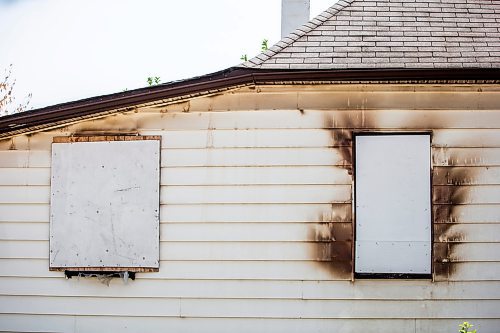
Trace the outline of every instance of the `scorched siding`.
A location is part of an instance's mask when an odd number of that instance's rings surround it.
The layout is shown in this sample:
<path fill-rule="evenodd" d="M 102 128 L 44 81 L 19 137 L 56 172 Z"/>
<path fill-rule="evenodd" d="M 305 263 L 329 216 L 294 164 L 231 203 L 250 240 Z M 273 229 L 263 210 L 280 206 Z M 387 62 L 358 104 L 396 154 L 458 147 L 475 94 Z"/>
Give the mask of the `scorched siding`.
<path fill-rule="evenodd" d="M 500 323 L 500 184 L 497 177 L 500 169 L 500 110 L 497 87 L 482 87 L 483 95 L 475 89 L 452 86 L 421 86 L 413 92 L 405 86 L 357 86 L 341 89 L 336 86 L 315 90 L 311 87 L 263 87 L 259 92 L 244 88 L 223 95 L 194 99 L 188 113 L 182 104 L 146 108 L 0 141 L 0 330 L 10 331 L 51 330 L 69 332 L 86 332 L 98 329 L 133 331 L 204 331 L 321 332 L 362 330 L 366 332 L 449 332 L 463 319 L 477 323 L 481 333 L 494 332 Z M 160 272 L 138 273 L 136 281 L 113 280 L 109 287 L 93 279 L 65 279 L 62 273 L 48 271 L 49 241 L 50 148 L 53 136 L 101 134 L 161 135 Z M 432 131 L 434 280 L 351 280 L 352 204 L 352 174 L 351 131 Z M 455 103 L 455 96 L 467 96 L 476 102 Z"/>

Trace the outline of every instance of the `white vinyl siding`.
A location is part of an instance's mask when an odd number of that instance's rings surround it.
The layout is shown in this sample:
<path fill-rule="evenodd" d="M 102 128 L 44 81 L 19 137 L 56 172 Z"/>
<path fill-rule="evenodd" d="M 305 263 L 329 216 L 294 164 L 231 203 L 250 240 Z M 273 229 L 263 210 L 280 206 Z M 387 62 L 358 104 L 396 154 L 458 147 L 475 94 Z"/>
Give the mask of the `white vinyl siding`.
<path fill-rule="evenodd" d="M 404 86 L 404 91 L 368 93 L 369 87 L 363 84 L 364 91 L 333 93 L 326 89 L 309 96 L 305 91 L 271 94 L 262 86 L 262 92 L 233 93 L 192 100 L 190 112 L 172 112 L 157 108 L 121 113 L 96 120 L 82 121 L 61 128 L 0 141 L 0 331 L 16 332 L 166 332 L 331 332 L 446 333 L 456 331 L 459 321 L 470 320 L 483 333 L 496 333 L 500 324 L 500 183 L 496 176 L 500 165 L 500 107 L 494 93 L 476 92 L 444 93 L 445 104 L 437 91 L 416 96 L 413 87 Z M 153 273 L 137 273 L 135 281 L 112 280 L 109 287 L 94 279 L 79 278 L 65 279 L 63 272 L 49 271 L 49 238 L 51 146 L 54 136 L 69 136 L 86 131 L 98 132 L 135 131 L 140 135 L 161 135 L 160 270 Z M 446 267 L 431 280 L 351 280 L 351 274 L 339 274 L 337 262 L 333 262 L 329 245 L 344 232 L 346 248 L 351 245 L 348 231 L 353 222 L 351 165 L 348 154 L 342 152 L 351 145 L 349 134 L 355 129 L 372 130 L 432 130 L 434 246 L 453 249 L 440 258 Z M 495 110 L 474 110 L 463 101 L 472 100 L 475 108 L 487 96 L 496 103 Z M 316 110 L 306 106 L 303 113 L 295 108 L 308 103 L 328 105 L 328 109 Z M 455 109 L 436 110 L 458 96 L 462 96 Z M 199 192 L 187 202 L 179 200 L 177 195 L 187 196 L 195 190 Z M 382 99 L 384 107 L 393 102 L 392 109 L 373 109 Z M 426 104 L 430 109 L 417 107 L 409 102 Z M 318 86 L 307 86 L 310 91 L 317 91 Z M 292 109 L 284 109 L 283 103 L 289 103 Z M 341 89 L 339 84 L 327 89 Z"/>

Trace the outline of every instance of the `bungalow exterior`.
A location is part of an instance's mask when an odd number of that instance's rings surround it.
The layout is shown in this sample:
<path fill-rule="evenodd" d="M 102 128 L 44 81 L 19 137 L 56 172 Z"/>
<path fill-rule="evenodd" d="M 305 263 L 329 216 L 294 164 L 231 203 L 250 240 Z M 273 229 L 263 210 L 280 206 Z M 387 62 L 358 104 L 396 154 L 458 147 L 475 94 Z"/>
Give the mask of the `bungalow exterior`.
<path fill-rule="evenodd" d="M 423 0 L 419 1 L 367 0 L 341 0 L 266 51 L 239 66 L 200 77 L 47 107 L 0 118 L 0 331 L 19 332 L 339 332 L 454 332 L 462 321 L 472 321 L 480 333 L 498 332 L 500 325 L 500 3 L 489 0 Z"/>

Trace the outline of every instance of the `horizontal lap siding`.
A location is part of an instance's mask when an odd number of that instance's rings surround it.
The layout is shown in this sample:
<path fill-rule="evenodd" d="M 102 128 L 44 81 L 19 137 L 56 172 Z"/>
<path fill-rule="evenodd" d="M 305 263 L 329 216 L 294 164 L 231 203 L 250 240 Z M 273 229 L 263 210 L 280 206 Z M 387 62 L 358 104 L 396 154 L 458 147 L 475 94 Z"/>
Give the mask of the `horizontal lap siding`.
<path fill-rule="evenodd" d="M 74 125 L 58 130 L 0 141 L 0 178 L 0 313 L 0 331 L 93 331 L 97 327 L 107 330 L 164 331 L 165 327 L 178 332 L 201 331 L 232 331 L 301 332 L 306 331 L 329 332 L 336 326 L 340 331 L 389 332 L 441 332 L 453 330 L 463 318 L 478 322 L 481 332 L 493 332 L 500 323 L 500 246 L 500 125 L 497 111 L 390 111 L 274 111 L 269 111 L 159 114 L 155 113 L 121 115 Z M 116 127 L 137 128 L 142 135 L 162 135 L 160 272 L 137 274 L 137 281 L 113 280 L 108 288 L 94 279 L 64 279 L 61 272 L 48 272 L 48 251 L 50 175 L 50 145 L 53 136 L 66 135 L 74 131 L 108 130 Z M 448 250 L 446 259 L 454 267 L 442 282 L 418 281 L 351 281 L 331 268 L 326 251 L 331 237 L 349 248 L 352 213 L 351 161 L 347 148 L 350 144 L 350 130 L 357 129 L 433 130 L 433 159 L 434 241 Z"/>

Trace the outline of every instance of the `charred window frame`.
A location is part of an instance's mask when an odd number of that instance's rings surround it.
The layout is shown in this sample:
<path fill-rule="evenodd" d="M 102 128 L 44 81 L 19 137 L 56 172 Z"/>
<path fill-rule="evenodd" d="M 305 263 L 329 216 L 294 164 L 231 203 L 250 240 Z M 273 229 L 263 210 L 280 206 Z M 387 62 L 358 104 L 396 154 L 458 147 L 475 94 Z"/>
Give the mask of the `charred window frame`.
<path fill-rule="evenodd" d="M 144 136 L 108 135 L 95 136 L 54 137 L 52 146 L 50 236 L 49 270 L 64 271 L 67 277 L 94 274 L 106 274 L 110 276 L 118 276 L 122 274 L 134 279 L 135 272 L 159 271 L 159 246 L 160 158 L 161 136 Z"/>
<path fill-rule="evenodd" d="M 374 279 L 401 278 L 413 278 L 430 279 L 432 275 L 432 239 L 433 235 L 432 212 L 432 174 L 431 151 L 431 131 L 423 132 L 353 132 L 353 175 L 354 179 L 353 194 L 353 218 L 354 240 L 353 245 L 354 277 Z M 385 214 L 378 215 L 374 213 L 368 220 L 366 207 L 360 207 L 366 199 L 366 192 L 371 192 L 380 198 L 386 197 L 391 189 L 389 187 L 369 188 L 369 184 L 362 178 L 378 171 L 384 163 L 381 159 L 387 158 L 392 162 L 403 158 L 406 153 L 406 158 L 421 158 L 418 168 L 422 168 L 418 172 L 421 185 L 417 186 L 420 191 L 420 195 L 413 195 L 405 205 L 411 205 L 411 199 L 419 199 L 422 205 L 421 225 L 413 236 L 420 240 L 414 240 L 407 238 L 400 239 L 397 232 L 391 235 L 391 230 L 385 227 L 397 226 L 395 220 L 384 223 L 377 222 L 381 234 L 371 236 L 368 230 L 363 230 L 363 224 L 370 220 L 381 219 Z M 366 154 L 366 147 L 359 147 L 360 144 L 372 141 L 379 145 L 385 140 L 396 146 L 400 146 L 406 141 L 411 142 L 413 137 L 422 151 L 412 154 L 401 147 L 397 149 L 390 145 L 384 146 L 384 152 L 377 158 L 363 158 L 359 154 Z M 405 249 L 396 252 L 395 248 L 400 247 L 406 241 L 408 248 L 418 244 L 422 246 L 420 257 L 420 266 L 415 269 L 409 265 L 396 262 L 406 260 L 411 263 L 415 258 L 404 257 L 405 251 L 407 256 L 411 250 Z M 386 251 L 361 249 L 360 245 L 362 241 L 372 242 L 375 248 L 385 242 L 380 248 L 385 247 Z M 379 264 L 365 264 L 370 256 L 376 259 Z M 386 203 L 386 208 L 394 208 L 398 200 Z M 361 168 L 367 168 L 372 170 L 363 176 Z M 386 154 L 392 150 L 396 150 L 396 156 Z M 390 177 L 397 183 L 398 178 L 395 174 Z M 403 167 L 405 163 L 400 161 L 396 166 Z M 398 218 L 395 214 L 387 214 L 394 219 Z M 408 189 L 409 194 L 415 189 Z M 378 162 L 381 165 L 372 165 Z M 393 245 L 392 251 L 388 250 Z M 401 154 L 397 153 L 398 149 Z"/>

